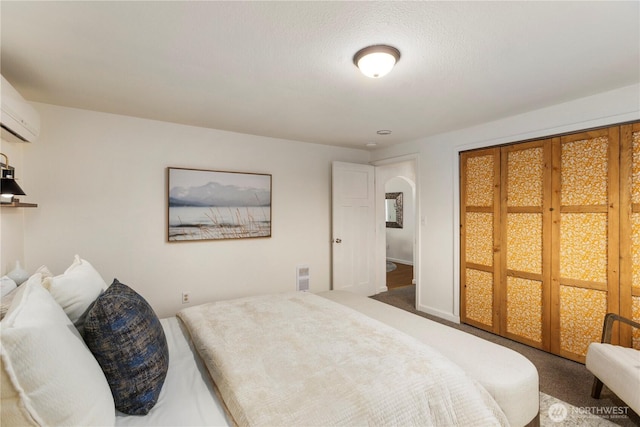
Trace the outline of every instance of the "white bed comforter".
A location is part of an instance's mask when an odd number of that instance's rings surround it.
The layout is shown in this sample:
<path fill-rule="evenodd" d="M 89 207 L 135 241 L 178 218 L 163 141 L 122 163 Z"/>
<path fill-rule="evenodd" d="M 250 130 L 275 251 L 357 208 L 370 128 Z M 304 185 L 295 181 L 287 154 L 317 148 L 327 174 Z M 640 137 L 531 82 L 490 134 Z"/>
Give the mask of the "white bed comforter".
<path fill-rule="evenodd" d="M 489 394 L 458 367 L 436 351 L 399 331 L 346 307 L 310 293 L 295 292 L 216 302 L 185 309 L 178 314 L 188 328 L 195 346 L 205 363 L 234 421 L 241 426 L 266 426 L 357 425 L 486 426 L 509 425 L 504 414 Z"/>

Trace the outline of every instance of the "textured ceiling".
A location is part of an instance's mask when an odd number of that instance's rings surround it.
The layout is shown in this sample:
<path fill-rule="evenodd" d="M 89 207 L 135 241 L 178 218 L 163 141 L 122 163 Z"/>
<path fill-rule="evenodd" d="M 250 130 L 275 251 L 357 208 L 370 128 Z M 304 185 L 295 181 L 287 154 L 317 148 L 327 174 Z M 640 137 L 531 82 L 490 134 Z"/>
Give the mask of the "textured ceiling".
<path fill-rule="evenodd" d="M 362 148 L 370 141 L 382 147 L 513 115 L 640 82 L 640 2 L 282 2 L 26 2 L 0 1 L 1 31 L 1 72 L 28 100 L 252 134 L 310 142 Z M 396 68 L 383 79 L 370 79 L 360 74 L 351 61 L 354 53 L 364 46 L 381 43 L 393 45 L 403 54 Z M 379 129 L 392 129 L 392 135 L 377 136 Z"/>

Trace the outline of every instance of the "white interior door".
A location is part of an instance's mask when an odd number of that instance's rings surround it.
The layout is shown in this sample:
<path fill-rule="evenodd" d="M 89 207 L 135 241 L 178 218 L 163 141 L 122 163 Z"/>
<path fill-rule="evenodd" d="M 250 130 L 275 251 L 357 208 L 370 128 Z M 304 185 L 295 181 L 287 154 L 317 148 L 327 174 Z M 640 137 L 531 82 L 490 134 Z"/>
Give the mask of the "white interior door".
<path fill-rule="evenodd" d="M 332 234 L 333 290 L 344 290 L 367 296 L 375 294 L 375 206 L 374 167 L 369 165 L 347 163 L 343 162 L 334 162 L 332 170 Z"/>

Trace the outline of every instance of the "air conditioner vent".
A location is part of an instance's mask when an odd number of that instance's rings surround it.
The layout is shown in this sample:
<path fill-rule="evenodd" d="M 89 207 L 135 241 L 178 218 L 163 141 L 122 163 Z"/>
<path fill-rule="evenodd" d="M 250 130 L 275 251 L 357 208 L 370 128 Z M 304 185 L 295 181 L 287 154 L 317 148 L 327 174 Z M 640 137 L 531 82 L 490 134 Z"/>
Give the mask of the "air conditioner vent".
<path fill-rule="evenodd" d="M 40 118 L 37 112 L 17 91 L 3 76 L 0 88 L 1 102 L 0 123 L 2 131 L 2 138 L 14 142 L 32 142 L 39 136 L 40 130 Z"/>

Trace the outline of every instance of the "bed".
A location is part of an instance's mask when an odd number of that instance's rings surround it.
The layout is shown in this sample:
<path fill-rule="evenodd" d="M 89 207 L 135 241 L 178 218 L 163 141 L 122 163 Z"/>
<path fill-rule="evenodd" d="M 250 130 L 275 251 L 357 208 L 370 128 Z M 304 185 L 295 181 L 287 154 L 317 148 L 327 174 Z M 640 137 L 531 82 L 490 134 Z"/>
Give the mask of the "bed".
<path fill-rule="evenodd" d="M 91 315 L 79 322 L 78 298 L 62 298 L 59 292 L 68 277 L 52 277 L 45 271 L 32 275 L 2 321 L 2 344 L 0 351 L 2 366 L 2 425 L 113 425 L 128 426 L 335 425 L 535 425 L 538 405 L 537 372 L 517 357 L 515 352 L 373 300 L 344 292 L 330 291 L 318 295 L 296 292 L 216 302 L 183 310 L 175 317 L 153 320 L 143 330 L 159 328 L 166 343 L 160 350 L 169 355 L 165 370 L 144 415 L 129 415 L 114 409 L 115 393 L 104 365 L 86 338 L 93 329 Z M 467 358 L 451 352 L 451 348 L 424 345 L 426 340 L 438 342 L 446 335 L 448 342 L 474 346 L 482 352 L 489 352 L 490 360 Z M 100 300 L 118 285 L 107 286 L 92 273 L 99 291 L 86 306 L 91 314 Z M 77 271 L 91 267 L 77 259 Z M 146 378 L 153 369 L 144 368 L 142 376 Z M 75 329 L 84 325 L 84 337 Z M 499 368 L 508 375 L 493 375 Z M 155 347 L 146 342 L 143 349 Z"/>
<path fill-rule="evenodd" d="M 495 426 L 508 424 L 506 417 L 487 391 L 461 369 L 432 348 L 392 328 L 343 305 L 311 293 L 291 292 L 220 301 L 189 308 L 178 313 L 178 317 L 184 322 L 199 354 L 203 359 L 234 422 L 239 425 L 382 425 L 462 425 Z"/>

